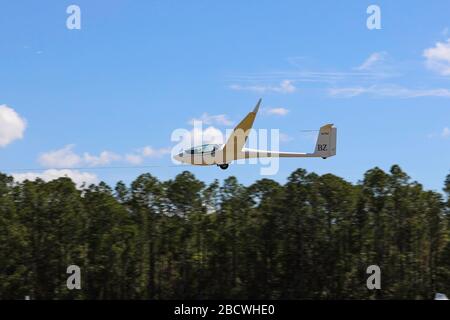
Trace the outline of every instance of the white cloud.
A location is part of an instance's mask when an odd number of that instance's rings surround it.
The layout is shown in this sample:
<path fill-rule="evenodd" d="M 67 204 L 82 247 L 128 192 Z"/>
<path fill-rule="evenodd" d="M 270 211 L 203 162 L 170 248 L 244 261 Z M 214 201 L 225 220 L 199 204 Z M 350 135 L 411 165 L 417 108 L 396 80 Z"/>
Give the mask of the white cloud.
<path fill-rule="evenodd" d="M 67 145 L 60 149 L 51 151 L 44 153 L 39 156 L 38 161 L 42 166 L 47 167 L 58 168 L 65 167 L 67 168 L 81 165 L 82 159 L 78 154 L 74 153 L 72 149 L 73 149 L 74 145 L 70 144 L 72 145 Z"/>
<path fill-rule="evenodd" d="M 273 92 L 286 94 L 295 92 L 297 90 L 295 86 L 293 84 L 291 80 L 282 80 L 279 85 L 275 86 L 271 85 L 252 85 L 246 86 L 235 84 L 231 85 L 229 89 L 240 91 L 251 91 L 261 93 Z"/>
<path fill-rule="evenodd" d="M 450 128 L 448 127 L 444 127 L 440 133 L 437 133 L 435 132 L 427 134 L 427 137 L 431 139 L 438 138 L 444 138 L 442 139 L 450 138 Z"/>
<path fill-rule="evenodd" d="M 134 153 L 126 154 L 125 157 L 125 161 L 134 165 L 136 165 L 141 164 L 144 160 L 146 158 L 159 158 L 167 154 L 168 154 L 172 153 L 170 148 L 166 148 L 154 149 L 154 148 L 150 146 L 146 146 L 144 147 L 139 149 Z"/>
<path fill-rule="evenodd" d="M 197 119 L 198 118 L 194 118 L 189 121 L 189 124 L 194 125 L 195 122 L 202 122 L 203 124 L 210 125 L 214 124 L 223 125 L 231 125 L 234 123 L 224 114 L 214 115 L 210 115 L 207 113 L 203 113 L 201 117 Z"/>
<path fill-rule="evenodd" d="M 137 154 L 128 154 L 125 156 L 125 160 L 129 163 L 135 165 L 141 164 L 143 161 L 144 160 L 142 156 Z"/>
<path fill-rule="evenodd" d="M 412 98 L 425 97 L 441 97 L 450 98 L 450 90 L 445 88 L 425 89 L 413 89 L 399 86 L 391 85 L 374 85 L 367 87 L 352 87 L 332 88 L 328 91 L 331 96 L 338 97 L 344 97 L 346 98 L 358 96 L 364 94 L 368 94 L 373 96 L 386 97 Z"/>
<path fill-rule="evenodd" d="M 103 151 L 98 155 L 93 155 L 87 152 L 83 153 L 83 156 L 78 154 L 73 151 L 74 145 L 67 145 L 62 148 L 44 153 L 39 156 L 38 160 L 41 165 L 48 168 L 73 168 L 79 166 L 87 166 L 91 167 L 107 165 L 114 162 L 123 161 L 134 164 L 139 164 L 143 162 L 144 158 L 153 158 L 162 156 L 170 153 L 170 148 L 165 148 L 155 149 L 149 146 L 138 149 L 133 153 L 129 153 L 124 155 L 125 156 L 108 151 Z"/>
<path fill-rule="evenodd" d="M 17 182 L 21 182 L 25 180 L 35 180 L 39 178 L 45 181 L 49 181 L 57 179 L 61 177 L 70 177 L 79 188 L 84 182 L 86 185 L 95 184 L 99 182 L 98 177 L 94 174 L 85 172 L 81 172 L 76 170 L 64 169 L 59 170 L 57 169 L 50 169 L 42 172 L 36 172 L 14 173 L 11 174 Z"/>
<path fill-rule="evenodd" d="M 19 115 L 15 110 L 11 108 L 6 105 L 0 105 L 0 147 L 4 147 L 9 144 L 15 140 L 23 138 L 23 135 L 26 128 L 26 120 Z"/>
<path fill-rule="evenodd" d="M 197 128 L 194 128 L 191 132 L 192 135 L 195 142 L 197 142 L 193 144 L 196 145 L 204 143 L 204 144 L 213 143 L 219 144 L 224 143 L 224 138 L 222 132 L 218 129 L 212 126 L 210 126 L 203 130 L 203 131 Z"/>
<path fill-rule="evenodd" d="M 283 80 L 278 87 L 273 87 L 272 90 L 276 92 L 285 93 L 291 93 L 297 90 L 290 80 Z"/>
<path fill-rule="evenodd" d="M 370 70 L 377 64 L 385 59 L 386 53 L 387 52 L 374 52 L 359 66 L 356 69 L 361 71 Z"/>
<path fill-rule="evenodd" d="M 433 71 L 441 75 L 448 76 L 450 75 L 450 39 L 448 39 L 447 42 L 437 42 L 434 47 L 429 48 L 424 50 L 423 55 L 426 59 L 425 63 L 428 68 Z"/>
<path fill-rule="evenodd" d="M 152 158 L 156 157 L 160 157 L 166 154 L 170 154 L 170 148 L 165 148 L 155 149 L 150 146 L 145 146 L 139 150 L 142 155 L 142 156 Z"/>
<path fill-rule="evenodd" d="M 342 88 L 333 88 L 329 89 L 329 93 L 331 96 L 342 97 L 352 97 L 360 95 L 368 92 L 368 89 L 363 87 L 344 87 Z"/>
<path fill-rule="evenodd" d="M 289 110 L 285 108 L 279 107 L 277 108 L 268 108 L 266 111 L 267 114 L 271 115 L 275 115 L 284 116 L 288 114 L 289 112 Z"/>
<path fill-rule="evenodd" d="M 83 158 L 83 162 L 89 166 L 93 166 L 106 165 L 114 161 L 117 161 L 121 159 L 121 156 L 109 151 L 102 151 L 98 156 L 92 155 L 88 153 L 84 153 Z"/>
<path fill-rule="evenodd" d="M 190 148 L 194 146 L 205 144 L 220 144 L 224 143 L 224 136 L 220 130 L 212 126 L 210 126 L 203 130 L 201 126 L 199 127 L 194 127 L 191 131 L 183 130 L 181 136 L 181 140 L 178 146 L 180 149 L 186 149 Z"/>
<path fill-rule="evenodd" d="M 401 75 L 390 66 L 385 64 L 378 63 L 368 70 L 359 70 L 355 68 L 351 71 L 340 71 L 332 70 L 328 71 L 318 70 L 303 70 L 299 69 L 295 70 L 275 71 L 271 72 L 251 73 L 232 75 L 228 77 L 228 81 L 243 83 L 265 83 L 279 81 L 287 81 L 291 84 L 298 82 L 315 83 L 335 83 L 339 81 L 369 81 L 380 80 Z M 267 85 L 254 85 L 248 86 L 236 84 L 230 86 L 231 89 L 238 90 L 249 90 L 259 92 L 265 92 L 274 87 Z M 383 63 L 388 56 L 387 53 L 383 53 Z"/>

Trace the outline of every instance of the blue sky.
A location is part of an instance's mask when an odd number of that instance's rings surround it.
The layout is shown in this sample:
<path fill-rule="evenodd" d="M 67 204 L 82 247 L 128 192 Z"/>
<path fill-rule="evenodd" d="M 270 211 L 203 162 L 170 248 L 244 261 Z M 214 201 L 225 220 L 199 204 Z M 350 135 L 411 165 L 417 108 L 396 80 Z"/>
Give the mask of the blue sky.
<path fill-rule="evenodd" d="M 3 1 L 1 5 L 0 34 L 0 121 L 14 120 L 0 130 L 0 171 L 31 177 L 53 168 L 68 167 L 64 172 L 102 180 L 112 184 L 119 180 L 129 182 L 139 174 L 148 171 L 162 179 L 169 179 L 189 168 L 199 179 L 210 181 L 234 175 L 246 185 L 261 178 L 259 165 L 235 165 L 224 171 L 214 167 L 174 167 L 167 152 L 175 143 L 170 140 L 172 131 L 178 128 L 192 129 L 190 120 L 203 117 L 211 128 L 223 131 L 239 121 L 263 97 L 262 110 L 255 122 L 254 128 L 278 128 L 285 135 L 279 149 L 290 151 L 310 151 L 315 143 L 310 133 L 301 131 L 318 128 L 325 123 L 334 123 L 338 128 L 338 155 L 329 159 L 282 159 L 278 174 L 268 177 L 283 182 L 292 171 L 300 167 L 322 174 L 330 172 L 356 183 L 365 171 L 375 166 L 388 170 L 392 164 L 399 164 L 411 177 L 430 189 L 441 190 L 445 176 L 450 172 L 450 7 L 449 1 L 413 4 L 409 1 L 348 1 L 341 3 L 322 1 L 303 3 L 299 1 L 57 1 Z M 372 3 L 381 8 L 381 30 L 369 30 L 366 26 L 367 8 Z M 67 8 L 72 3 L 81 8 L 81 30 L 66 29 Z M 102 166 L 155 166 L 155 168 L 101 169 Z M 60 170 L 47 172 L 47 176 L 62 174 Z"/>

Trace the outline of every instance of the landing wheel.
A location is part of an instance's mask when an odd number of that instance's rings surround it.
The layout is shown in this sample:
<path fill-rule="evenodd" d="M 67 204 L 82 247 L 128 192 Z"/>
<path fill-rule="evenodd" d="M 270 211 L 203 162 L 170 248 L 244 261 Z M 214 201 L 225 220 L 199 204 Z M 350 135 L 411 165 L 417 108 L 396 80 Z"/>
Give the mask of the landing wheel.
<path fill-rule="evenodd" d="M 222 164 L 218 165 L 222 170 L 226 170 L 229 166 L 228 164 Z"/>
<path fill-rule="evenodd" d="M 327 157 L 322 157 L 322 159 L 327 159 Z"/>

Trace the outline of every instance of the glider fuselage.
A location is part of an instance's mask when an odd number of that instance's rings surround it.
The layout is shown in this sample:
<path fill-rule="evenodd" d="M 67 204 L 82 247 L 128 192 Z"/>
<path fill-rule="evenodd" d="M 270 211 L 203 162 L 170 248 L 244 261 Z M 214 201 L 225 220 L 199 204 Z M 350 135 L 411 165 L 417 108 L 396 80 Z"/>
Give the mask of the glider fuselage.
<path fill-rule="evenodd" d="M 272 157 L 301 158 L 306 157 L 327 158 L 336 155 L 336 143 L 337 129 L 331 124 L 327 124 L 321 127 L 319 131 L 315 148 L 313 153 L 287 152 L 282 152 L 275 150 L 265 150 L 249 149 L 244 147 L 248 138 L 261 102 L 261 98 L 255 107 L 235 128 L 225 144 L 206 144 L 185 150 L 173 157 L 183 163 L 194 165 L 217 165 L 224 169 L 228 168 L 228 164 L 233 161 L 241 159 Z"/>

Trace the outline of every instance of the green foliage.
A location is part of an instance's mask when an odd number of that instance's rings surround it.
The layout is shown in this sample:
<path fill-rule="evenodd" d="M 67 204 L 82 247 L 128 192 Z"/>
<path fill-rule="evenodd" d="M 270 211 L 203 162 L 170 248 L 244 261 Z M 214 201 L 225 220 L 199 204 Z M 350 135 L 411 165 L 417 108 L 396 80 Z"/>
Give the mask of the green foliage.
<path fill-rule="evenodd" d="M 270 179 L 259 180 L 249 186 L 242 186 L 235 177 L 228 177 L 221 185 L 217 180 L 207 186 L 187 171 L 164 183 L 150 174 L 142 174 L 128 186 L 120 181 L 113 189 L 104 183 L 79 190 L 69 178 L 61 178 L 47 183 L 41 180 L 17 183 L 10 177 L 0 174 L 0 299 L 22 299 L 26 296 L 36 299 L 228 299 L 404 299 L 431 298 L 436 291 L 450 293 L 450 201 L 450 174 L 444 182 L 444 195 L 426 189 L 414 182 L 395 164 L 388 173 L 378 168 L 367 171 L 361 183 L 353 184 L 331 174 L 319 175 L 299 169 L 292 173 L 284 186 Z M 366 268 L 374 263 L 382 269 L 382 290 L 366 289 Z M 66 286 L 66 268 L 73 264 L 80 266 L 82 274 L 82 290 L 68 290 Z"/>

